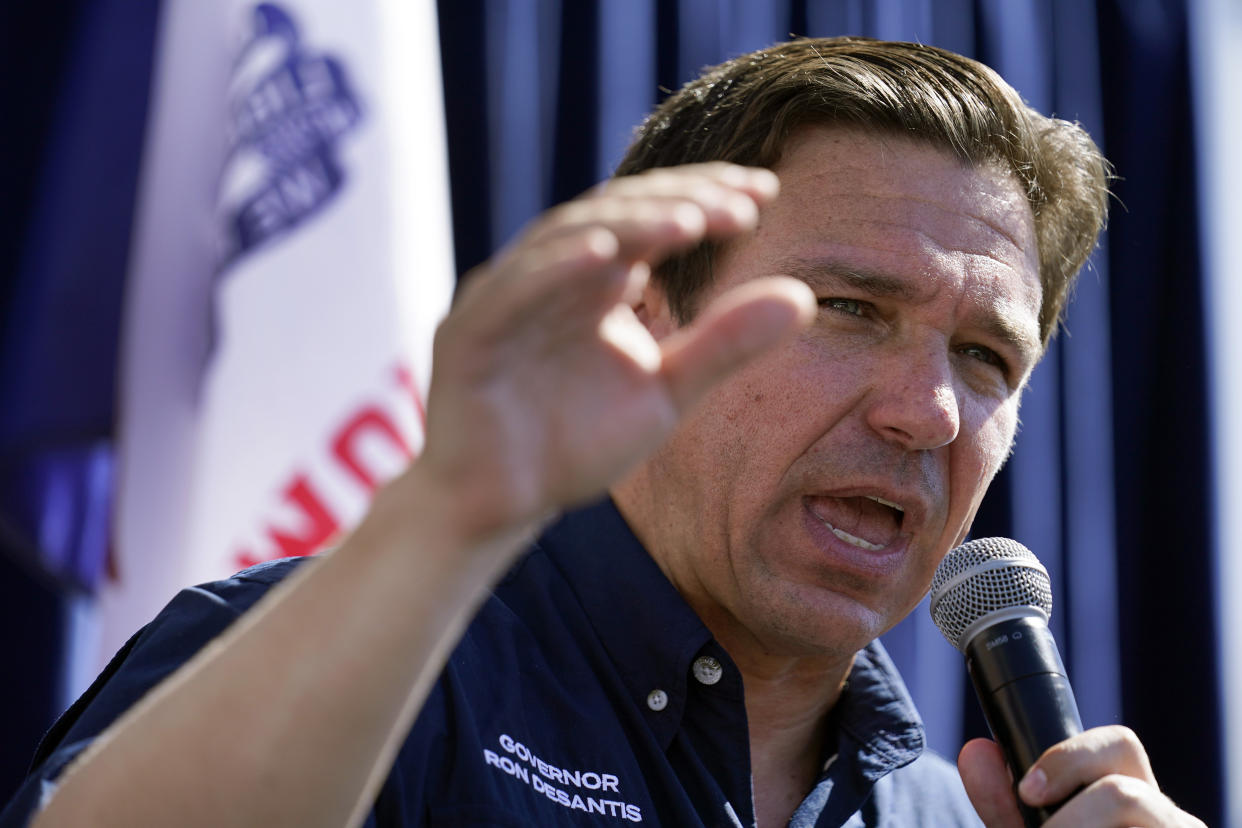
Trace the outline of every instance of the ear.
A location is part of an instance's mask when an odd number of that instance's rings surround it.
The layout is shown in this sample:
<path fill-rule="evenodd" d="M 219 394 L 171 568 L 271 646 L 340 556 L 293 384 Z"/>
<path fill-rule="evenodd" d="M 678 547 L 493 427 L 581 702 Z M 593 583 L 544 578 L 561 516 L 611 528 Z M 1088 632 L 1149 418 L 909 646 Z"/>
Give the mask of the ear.
<path fill-rule="evenodd" d="M 631 303 L 631 307 L 637 318 L 658 342 L 680 327 L 672 313 L 664 286 L 654 278 L 648 278 L 636 300 Z"/>

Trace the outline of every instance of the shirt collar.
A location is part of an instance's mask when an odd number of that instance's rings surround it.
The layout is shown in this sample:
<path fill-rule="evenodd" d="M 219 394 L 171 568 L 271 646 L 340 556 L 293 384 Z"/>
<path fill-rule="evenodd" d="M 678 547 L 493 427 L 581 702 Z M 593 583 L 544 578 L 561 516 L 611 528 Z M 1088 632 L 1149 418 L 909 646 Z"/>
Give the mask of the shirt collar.
<path fill-rule="evenodd" d="M 567 579 L 609 655 L 618 668 L 621 679 L 661 745 L 666 749 L 681 723 L 693 660 L 712 639 L 710 632 L 690 608 L 633 533 L 609 498 L 597 504 L 565 515 L 545 532 L 537 544 Z M 649 699 L 654 690 L 665 693 L 665 705 L 655 710 Z"/>
<path fill-rule="evenodd" d="M 597 504 L 565 515 L 545 532 L 537 543 L 567 578 L 604 646 L 619 669 L 621 679 L 665 749 L 682 721 L 692 661 L 713 640 L 710 632 L 677 591 L 633 533 L 609 498 Z M 911 762 L 923 752 L 925 741 L 923 724 L 902 679 L 882 645 L 877 640 L 859 652 L 833 715 L 838 727 L 838 754 L 856 758 L 856 771 L 871 782 Z M 647 699 L 654 689 L 667 694 L 667 706 L 661 711 L 652 710 Z"/>
<path fill-rule="evenodd" d="M 913 762 L 923 751 L 925 746 L 924 727 L 913 701 L 895 666 L 881 644 L 875 640 L 857 654 L 846 685 L 838 701 L 835 716 L 838 727 L 838 753 L 856 756 L 858 772 L 867 780 L 873 782 L 895 769 Z"/>

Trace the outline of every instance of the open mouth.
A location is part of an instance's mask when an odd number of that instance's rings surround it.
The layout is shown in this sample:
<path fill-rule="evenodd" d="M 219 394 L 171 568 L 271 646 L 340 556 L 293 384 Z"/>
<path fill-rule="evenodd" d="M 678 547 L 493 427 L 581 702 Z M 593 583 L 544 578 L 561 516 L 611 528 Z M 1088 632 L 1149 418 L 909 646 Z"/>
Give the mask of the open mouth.
<path fill-rule="evenodd" d="M 900 505 L 876 496 L 860 496 L 856 497 L 818 497 L 808 498 L 809 509 L 837 538 L 853 546 L 868 551 L 881 551 L 899 537 L 906 512 Z"/>

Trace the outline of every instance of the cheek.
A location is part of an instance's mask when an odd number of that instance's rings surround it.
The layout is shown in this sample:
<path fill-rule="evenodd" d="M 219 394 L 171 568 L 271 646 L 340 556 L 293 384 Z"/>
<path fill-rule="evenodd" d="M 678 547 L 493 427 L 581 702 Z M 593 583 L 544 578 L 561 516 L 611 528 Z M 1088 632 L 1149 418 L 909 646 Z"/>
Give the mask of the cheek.
<path fill-rule="evenodd" d="M 971 499 L 976 505 L 982 498 L 984 492 L 1009 455 L 1017 423 L 1016 404 L 1006 402 L 989 409 L 983 406 L 977 406 L 974 412 L 976 418 L 973 422 L 963 421 L 963 436 L 970 438 L 961 444 L 956 472 L 960 483 L 972 483 L 977 490 Z"/>
<path fill-rule="evenodd" d="M 761 376 L 775 387 L 775 396 L 781 401 L 774 411 L 775 416 L 785 421 L 787 427 L 824 431 L 869 392 L 874 378 L 882 372 L 884 355 L 877 349 L 825 329 L 819 322 L 788 346 L 771 365 L 757 365 Z"/>
<path fill-rule="evenodd" d="M 764 373 L 753 364 L 712 389 L 675 431 L 661 454 L 673 465 L 667 470 L 682 478 L 682 485 L 700 493 L 700 508 L 716 510 L 715 501 L 737 499 L 740 490 L 758 488 L 768 477 L 775 462 L 771 455 L 781 450 L 777 443 L 788 413 L 778 397 L 780 391 L 763 382 Z"/>
<path fill-rule="evenodd" d="M 989 441 L 985 451 L 990 460 L 988 475 L 989 481 L 1004 464 L 1012 450 L 1018 423 L 1018 400 L 1015 396 L 996 409 L 985 425 L 984 430 L 985 438 Z"/>
<path fill-rule="evenodd" d="M 839 374 L 833 371 L 834 366 L 820 357 L 802 342 L 759 356 L 711 393 L 704 407 L 717 406 L 722 419 L 741 436 L 761 439 L 770 444 L 787 442 L 797 433 L 814 430 L 827 402 L 834 396 L 833 385 L 839 383 Z"/>
<path fill-rule="evenodd" d="M 775 508 L 790 468 L 818 441 L 831 417 L 832 387 L 828 385 L 829 372 L 815 371 L 795 347 L 758 358 L 708 394 L 692 416 L 692 433 L 685 434 L 685 450 L 696 454 L 696 468 L 713 479 L 709 485 L 718 497 L 724 488 L 731 499 L 728 510 L 737 514 Z"/>

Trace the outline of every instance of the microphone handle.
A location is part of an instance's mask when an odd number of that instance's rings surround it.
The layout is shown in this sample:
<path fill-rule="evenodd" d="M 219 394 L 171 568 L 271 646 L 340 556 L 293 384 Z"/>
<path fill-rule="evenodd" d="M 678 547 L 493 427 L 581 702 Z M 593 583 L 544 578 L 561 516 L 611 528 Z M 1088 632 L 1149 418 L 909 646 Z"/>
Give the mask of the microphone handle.
<path fill-rule="evenodd" d="M 969 642 L 965 651 L 968 670 L 995 741 L 1000 745 L 1017 783 L 1045 750 L 1083 730 L 1075 699 L 1053 636 L 1042 618 L 1025 617 L 1001 621 L 982 630 Z M 1042 825 L 1058 806 L 1032 809 L 1018 801 L 1028 827 Z"/>

